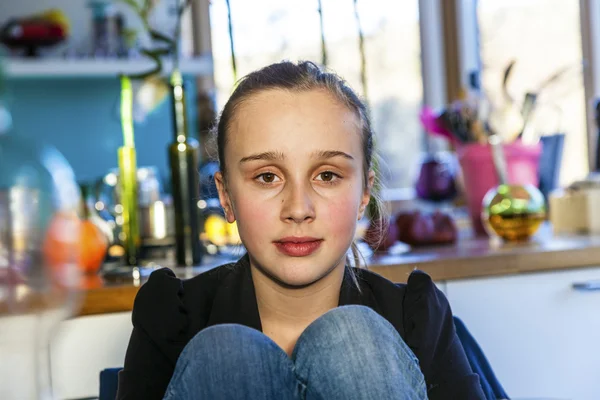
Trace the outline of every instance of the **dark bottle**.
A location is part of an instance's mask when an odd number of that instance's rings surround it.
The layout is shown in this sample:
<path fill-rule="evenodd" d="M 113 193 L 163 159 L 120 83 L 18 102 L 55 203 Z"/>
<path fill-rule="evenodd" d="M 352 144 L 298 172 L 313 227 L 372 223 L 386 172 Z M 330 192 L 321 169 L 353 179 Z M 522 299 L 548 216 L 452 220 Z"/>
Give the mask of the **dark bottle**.
<path fill-rule="evenodd" d="M 176 71 L 172 74 L 171 83 L 171 94 L 174 130 L 174 140 L 169 146 L 168 150 L 172 184 L 172 193 L 174 204 L 175 218 L 176 260 L 178 265 L 183 266 L 198 265 L 201 261 L 202 253 L 199 235 L 199 211 L 197 203 L 200 198 L 199 183 L 199 160 L 200 150 L 198 141 L 187 136 L 187 128 L 184 86 L 182 77 L 180 72 Z"/>

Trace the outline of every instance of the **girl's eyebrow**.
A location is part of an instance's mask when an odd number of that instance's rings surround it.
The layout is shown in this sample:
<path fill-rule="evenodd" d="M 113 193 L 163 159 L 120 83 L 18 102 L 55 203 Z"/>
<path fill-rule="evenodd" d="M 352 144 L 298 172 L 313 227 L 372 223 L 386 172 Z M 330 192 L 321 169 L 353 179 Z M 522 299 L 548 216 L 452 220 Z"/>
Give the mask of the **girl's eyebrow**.
<path fill-rule="evenodd" d="M 342 151 L 334 150 L 321 150 L 312 153 L 312 158 L 315 158 L 323 160 L 338 157 L 342 157 L 351 160 L 355 159 L 351 155 Z"/>
<path fill-rule="evenodd" d="M 267 161 L 282 161 L 286 158 L 282 152 L 270 151 L 266 151 L 268 152 L 259 153 L 248 156 L 241 159 L 239 163 L 241 164 L 252 161 L 266 160 Z"/>
<path fill-rule="evenodd" d="M 269 161 L 282 161 L 285 159 L 285 155 L 281 152 L 273 151 L 268 151 L 266 152 L 259 153 L 248 156 L 242 158 L 239 163 L 241 164 L 252 161 L 258 161 L 262 160 Z M 321 159 L 321 160 L 334 158 L 337 157 L 342 157 L 346 159 L 353 160 L 354 158 L 349 154 L 342 151 L 334 150 L 320 150 L 312 153 L 311 158 Z"/>

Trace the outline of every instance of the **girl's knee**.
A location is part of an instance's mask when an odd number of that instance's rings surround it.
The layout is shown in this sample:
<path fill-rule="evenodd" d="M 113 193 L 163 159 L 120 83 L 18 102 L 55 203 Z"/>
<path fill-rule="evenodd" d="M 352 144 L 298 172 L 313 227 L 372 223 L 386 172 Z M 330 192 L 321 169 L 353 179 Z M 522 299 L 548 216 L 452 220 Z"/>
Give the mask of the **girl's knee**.
<path fill-rule="evenodd" d="M 220 342 L 233 340 L 236 341 L 240 338 L 247 338 L 251 339 L 261 334 L 261 333 L 252 328 L 238 324 L 219 324 L 208 327 L 202 330 L 195 335 L 192 341 L 205 342 L 205 341 L 212 342 Z"/>
<path fill-rule="evenodd" d="M 335 387 L 337 392 L 343 388 L 343 393 L 335 398 L 362 398 L 365 381 L 370 382 L 370 393 L 363 394 L 369 398 L 372 393 L 394 393 L 399 394 L 407 391 L 412 393 L 413 389 L 424 393 L 424 379 L 418 364 L 418 360 L 391 323 L 370 308 L 362 306 L 343 306 L 332 310 L 313 322 L 301 335 L 294 350 L 293 358 L 298 376 L 315 390 L 326 390 L 331 387 Z"/>
<path fill-rule="evenodd" d="M 302 335 L 313 336 L 332 336 L 336 338 L 332 342 L 336 342 L 369 336 L 375 336 L 379 337 L 383 334 L 392 335 L 397 335 L 395 328 L 386 320 L 375 311 L 369 307 L 358 305 L 349 305 L 335 308 L 329 311 L 313 322 L 305 331 Z"/>
<path fill-rule="evenodd" d="M 221 362 L 239 357 L 241 353 L 258 347 L 268 346 L 267 337 L 260 332 L 252 328 L 237 324 L 219 324 L 203 329 L 192 338 L 188 343 L 181 354 L 180 358 L 190 358 L 198 360 L 208 363 L 217 359 Z"/>
<path fill-rule="evenodd" d="M 314 321 L 301 335 L 297 342 L 293 357 L 294 361 L 300 354 L 305 357 L 308 353 L 313 356 L 326 353 L 330 356 L 334 356 L 347 362 L 354 362 L 361 364 L 385 355 L 392 347 L 400 350 L 403 355 L 416 362 L 416 357 L 391 323 L 381 316 L 371 308 L 358 305 L 349 305 L 335 308 Z"/>

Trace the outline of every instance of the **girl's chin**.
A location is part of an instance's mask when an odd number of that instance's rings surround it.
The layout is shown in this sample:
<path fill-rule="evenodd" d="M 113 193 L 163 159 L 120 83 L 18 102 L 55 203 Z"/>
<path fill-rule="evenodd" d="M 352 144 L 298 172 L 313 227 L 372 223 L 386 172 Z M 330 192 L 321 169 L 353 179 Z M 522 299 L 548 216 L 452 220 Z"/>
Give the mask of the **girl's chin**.
<path fill-rule="evenodd" d="M 269 274 L 271 279 L 272 279 L 282 286 L 292 288 L 298 288 L 298 289 L 310 286 L 320 281 L 330 275 L 337 267 L 321 270 L 310 270 L 305 267 L 303 268 L 289 266 L 291 267 L 284 267 Z"/>

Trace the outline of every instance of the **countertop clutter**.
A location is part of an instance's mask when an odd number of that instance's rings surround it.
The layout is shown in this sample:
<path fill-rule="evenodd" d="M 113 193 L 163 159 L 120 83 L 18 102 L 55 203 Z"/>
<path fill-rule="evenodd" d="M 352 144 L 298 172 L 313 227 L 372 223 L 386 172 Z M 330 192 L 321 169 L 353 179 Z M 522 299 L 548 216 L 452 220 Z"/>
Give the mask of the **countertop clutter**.
<path fill-rule="evenodd" d="M 419 269 L 427 273 L 436 281 L 441 281 L 522 274 L 534 272 L 572 269 L 598 266 L 600 262 L 600 235 L 590 236 L 568 235 L 556 236 L 552 234 L 551 226 L 545 223 L 531 241 L 524 243 L 507 243 L 485 238 L 468 238 L 459 240 L 455 245 L 420 248 L 402 254 L 376 253 L 367 259 L 369 269 L 395 282 L 405 282 L 412 270 Z M 139 288 L 144 282 L 148 274 L 136 274 L 136 277 L 118 278 L 107 279 L 103 277 L 88 289 L 82 288 L 81 304 L 77 315 L 91 315 L 127 311 L 132 309 L 135 296 Z M 208 257 L 201 266 L 188 268 L 172 268 L 180 278 L 189 278 L 224 263 L 230 262 L 236 258 Z"/>

